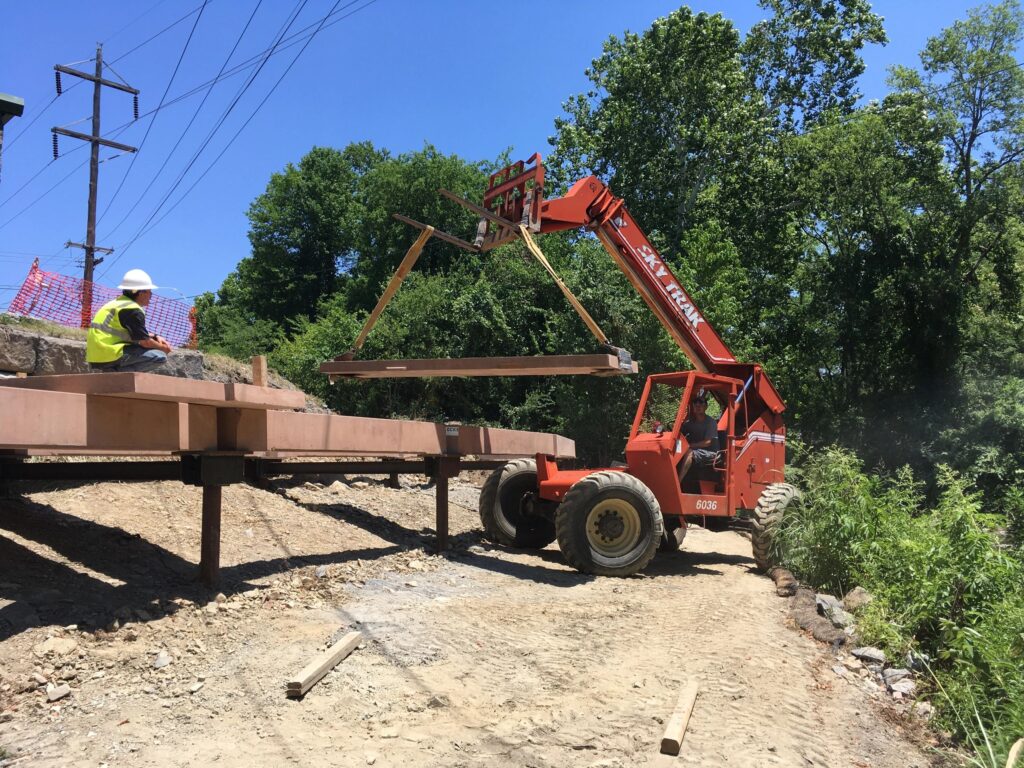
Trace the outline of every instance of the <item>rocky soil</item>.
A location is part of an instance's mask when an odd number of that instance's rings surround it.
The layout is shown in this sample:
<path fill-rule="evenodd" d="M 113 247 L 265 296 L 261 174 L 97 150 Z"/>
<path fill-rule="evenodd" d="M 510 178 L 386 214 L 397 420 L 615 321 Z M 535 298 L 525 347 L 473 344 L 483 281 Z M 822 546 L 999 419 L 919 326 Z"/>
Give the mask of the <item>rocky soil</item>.
<path fill-rule="evenodd" d="M 907 701 L 897 702 L 862 660 L 812 638 L 790 618 L 791 600 L 779 597 L 772 581 L 754 572 L 748 541 L 739 532 L 692 529 L 681 552 L 658 556 L 645 576 L 619 580 L 585 577 L 563 565 L 555 545 L 537 553 L 493 547 L 481 540 L 476 512 L 480 477 L 451 482 L 453 550 L 443 557 L 430 552 L 434 492 L 424 477 L 404 476 L 401 490 L 354 478 L 327 483 L 294 483 L 269 491 L 240 486 L 224 489 L 223 585 L 219 593 L 204 592 L 193 580 L 199 545 L 200 491 L 177 483 L 53 485 L 0 501 L 0 766 L 404 766 L 496 766 L 606 768 L 648 765 L 920 767 L 938 764 Z M 285 698 L 285 682 L 321 650 L 353 628 L 363 632 L 363 644 L 299 701 Z M 660 736 L 684 681 L 698 678 L 701 692 L 679 757 L 659 755 Z"/>

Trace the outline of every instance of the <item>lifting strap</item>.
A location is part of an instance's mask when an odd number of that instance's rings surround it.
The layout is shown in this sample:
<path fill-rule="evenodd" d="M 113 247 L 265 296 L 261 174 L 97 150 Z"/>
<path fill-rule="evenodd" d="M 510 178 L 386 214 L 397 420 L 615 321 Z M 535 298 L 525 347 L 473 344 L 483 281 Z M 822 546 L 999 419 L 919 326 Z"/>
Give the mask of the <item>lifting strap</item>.
<path fill-rule="evenodd" d="M 434 227 L 427 225 L 407 252 L 364 325 L 349 353 L 343 355 L 341 359 L 351 359 L 362 347 L 368 335 L 376 323 L 384 309 L 396 293 L 402 282 L 416 262 L 426 243 L 434 232 Z"/>
<path fill-rule="evenodd" d="M 521 224 L 518 228 L 521 236 L 530 251 L 545 269 L 555 282 L 591 332 L 601 345 L 610 345 L 610 341 L 595 321 L 571 291 L 565 284 L 550 264 L 531 236 L 527 227 Z"/>

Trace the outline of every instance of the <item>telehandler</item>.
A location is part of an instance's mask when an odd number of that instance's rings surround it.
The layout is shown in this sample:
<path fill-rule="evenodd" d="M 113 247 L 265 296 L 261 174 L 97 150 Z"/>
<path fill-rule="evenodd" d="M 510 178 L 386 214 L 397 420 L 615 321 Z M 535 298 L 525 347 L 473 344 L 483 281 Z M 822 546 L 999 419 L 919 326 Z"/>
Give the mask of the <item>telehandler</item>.
<path fill-rule="evenodd" d="M 562 198 L 544 200 L 544 167 L 538 154 L 491 175 L 481 208 L 445 194 L 481 214 L 475 247 L 485 251 L 520 236 L 534 249 L 530 235 L 582 228 L 593 233 L 695 367 L 693 371 L 649 375 L 625 447 L 624 466 L 578 470 L 560 469 L 549 455 L 513 461 L 494 471 L 483 488 L 479 512 L 486 535 L 496 543 L 525 548 L 542 548 L 556 540 L 566 561 L 581 572 L 613 576 L 628 576 L 644 569 L 659 549 L 675 550 L 682 544 L 689 520 L 743 516 L 750 520 L 753 555 L 760 569 L 771 566 L 773 536 L 787 506 L 797 498 L 796 488 L 784 482 L 785 448 L 784 403 L 760 364 L 739 363 L 681 285 L 626 208 L 601 180 L 592 176 L 577 181 Z M 720 449 L 711 466 L 693 466 L 687 457 L 691 450 L 681 431 L 691 403 L 700 395 L 709 402 L 716 423 Z"/>

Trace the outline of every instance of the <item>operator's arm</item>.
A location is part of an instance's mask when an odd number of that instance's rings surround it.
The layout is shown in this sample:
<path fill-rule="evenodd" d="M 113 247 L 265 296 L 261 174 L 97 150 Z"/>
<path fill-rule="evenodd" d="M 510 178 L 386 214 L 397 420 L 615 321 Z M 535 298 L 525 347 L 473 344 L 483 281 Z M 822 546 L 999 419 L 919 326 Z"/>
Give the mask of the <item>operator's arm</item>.
<path fill-rule="evenodd" d="M 712 420 L 706 418 L 703 423 L 695 420 L 689 420 L 684 423 L 682 431 L 688 442 L 690 448 L 707 448 L 711 446 L 712 440 L 706 436 L 706 425 Z"/>
<path fill-rule="evenodd" d="M 137 309 L 122 309 L 119 314 L 119 319 L 123 327 L 127 330 L 131 337 L 132 343 L 146 349 L 157 349 L 169 354 L 173 350 L 165 339 L 156 334 L 151 333 L 146 329 L 144 313 Z"/>

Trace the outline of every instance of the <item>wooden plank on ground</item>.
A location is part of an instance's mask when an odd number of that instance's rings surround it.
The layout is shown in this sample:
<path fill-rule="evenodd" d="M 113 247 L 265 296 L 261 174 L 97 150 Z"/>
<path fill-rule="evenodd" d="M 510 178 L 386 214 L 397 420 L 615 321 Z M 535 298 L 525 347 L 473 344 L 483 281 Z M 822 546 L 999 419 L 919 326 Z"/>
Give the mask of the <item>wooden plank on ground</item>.
<path fill-rule="evenodd" d="M 679 755 L 683 739 L 698 693 L 698 682 L 690 681 L 683 689 L 679 697 L 676 708 L 668 722 L 662 739 L 660 751 L 664 754 Z"/>
<path fill-rule="evenodd" d="M 1021 759 L 1024 754 L 1024 738 L 1022 738 L 1013 745 L 1009 753 L 1006 768 L 1017 768 L 1021 763 Z"/>
<path fill-rule="evenodd" d="M 540 453 L 566 458 L 575 457 L 575 442 L 559 435 L 484 427 L 450 426 L 428 422 L 275 411 L 250 411 L 239 411 L 232 430 L 233 444 L 229 448 L 249 452 L 285 452 L 315 454 L 346 454 L 360 456 L 396 455 L 436 455 L 451 454 L 493 456 L 533 456 Z"/>
<path fill-rule="evenodd" d="M 331 376 L 358 378 L 437 377 L 523 376 L 575 375 L 620 375 L 638 372 L 636 362 L 627 368 L 621 367 L 616 356 L 608 354 L 572 355 L 479 358 L 341 361 L 337 360 L 321 363 L 320 371 Z"/>
<path fill-rule="evenodd" d="M 362 638 L 361 633 L 357 631 L 352 631 L 313 660 L 291 680 L 287 681 L 287 697 L 292 698 L 300 698 L 305 694 L 332 669 L 352 652 L 358 645 Z"/>

